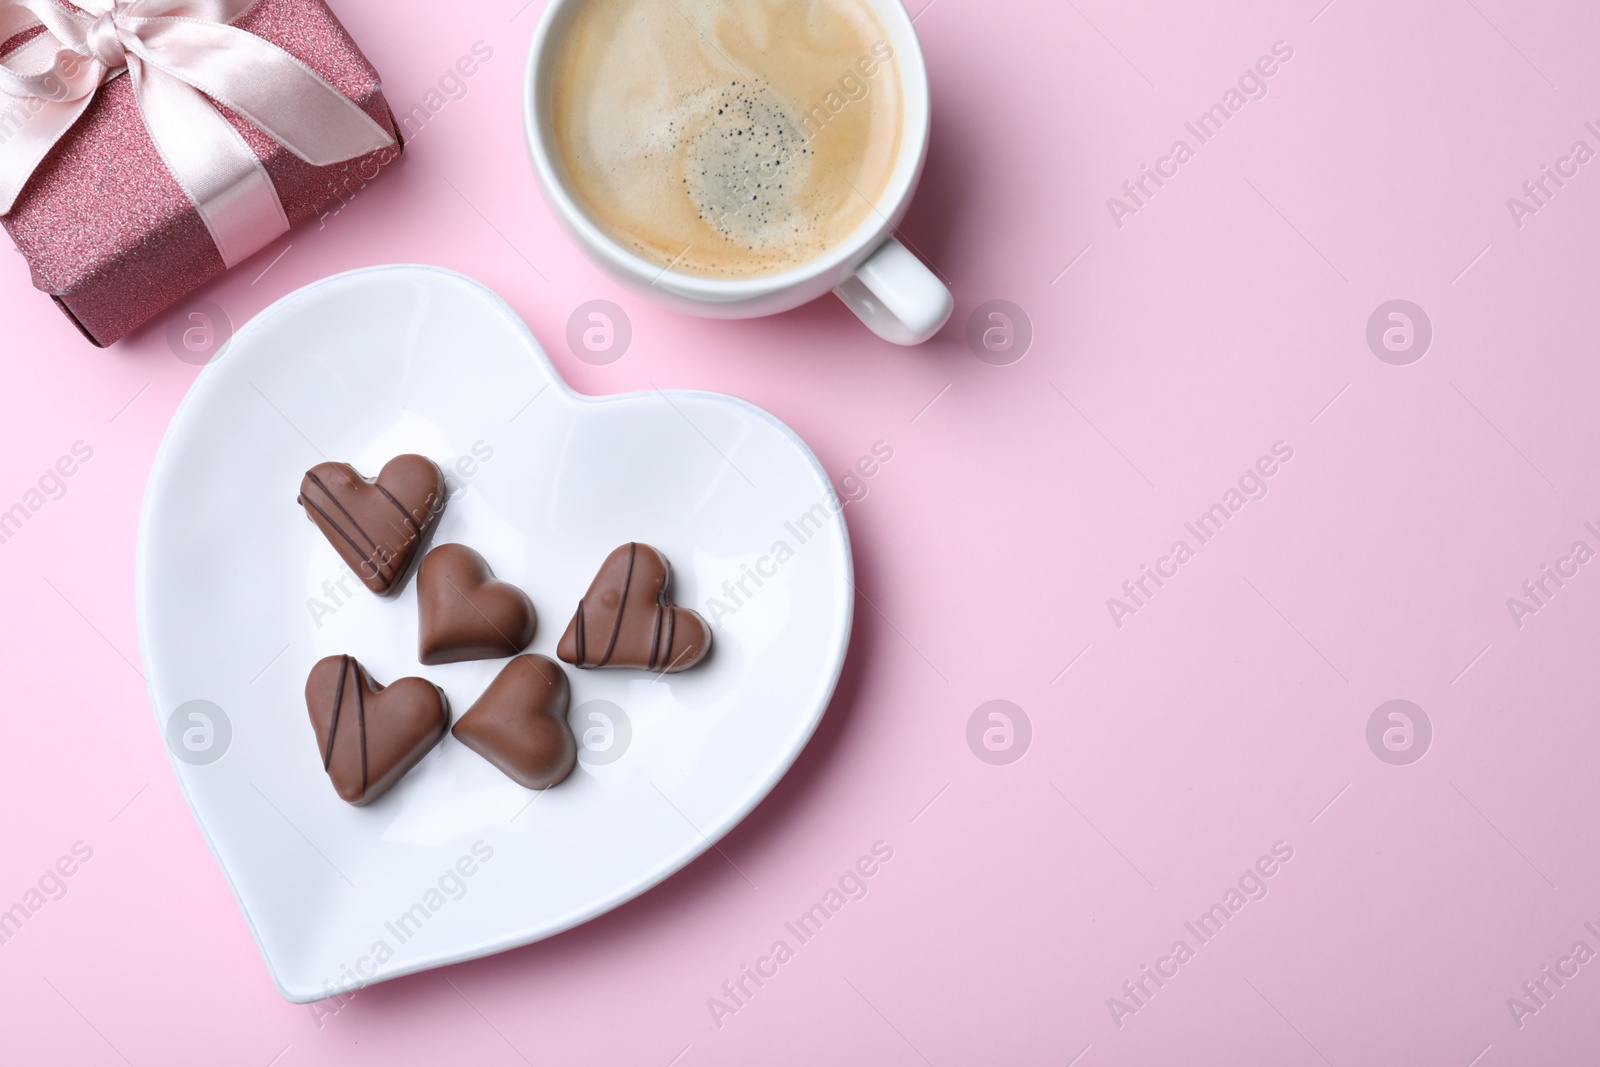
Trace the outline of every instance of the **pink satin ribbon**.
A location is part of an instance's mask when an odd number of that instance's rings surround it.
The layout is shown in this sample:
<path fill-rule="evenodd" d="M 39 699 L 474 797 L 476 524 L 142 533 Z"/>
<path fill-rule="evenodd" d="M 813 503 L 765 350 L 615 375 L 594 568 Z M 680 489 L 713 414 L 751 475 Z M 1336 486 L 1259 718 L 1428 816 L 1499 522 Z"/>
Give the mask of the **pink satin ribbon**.
<path fill-rule="evenodd" d="M 247 258 L 290 228 L 283 206 L 259 158 L 211 101 L 224 105 L 307 163 L 325 167 L 394 145 L 391 135 L 310 68 L 277 46 L 232 25 L 256 0 L 77 0 L 78 12 L 48 0 L 0 0 L 0 42 L 41 24 L 46 30 L 0 63 L 0 121 L 7 104 L 28 114 L 0 145 L 0 216 L 8 213 L 43 158 L 84 113 L 100 86 L 125 71 L 129 75 L 149 135 L 172 175 L 196 207 L 227 267 Z"/>

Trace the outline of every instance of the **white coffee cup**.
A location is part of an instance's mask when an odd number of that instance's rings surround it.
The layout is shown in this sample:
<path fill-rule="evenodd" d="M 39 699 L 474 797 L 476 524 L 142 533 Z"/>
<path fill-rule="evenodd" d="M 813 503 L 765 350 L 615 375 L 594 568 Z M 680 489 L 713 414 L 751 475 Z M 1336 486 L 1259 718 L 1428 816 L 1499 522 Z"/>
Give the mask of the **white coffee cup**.
<path fill-rule="evenodd" d="M 780 273 L 742 279 L 717 279 L 664 269 L 622 246 L 592 221 L 579 205 L 555 153 L 550 89 L 557 49 L 568 22 L 584 0 L 552 0 L 536 32 L 526 75 L 525 126 L 533 164 L 543 191 L 567 230 L 605 271 L 635 292 L 680 311 L 717 318 L 749 318 L 787 311 L 833 290 L 876 334 L 896 344 L 911 345 L 926 341 L 944 325 L 953 310 L 953 298 L 943 283 L 893 236 L 908 207 L 926 160 L 930 121 L 930 96 L 924 59 L 909 16 L 897 0 L 868 0 L 892 45 L 901 80 L 904 115 L 900 155 L 873 212 L 846 240 L 802 265 Z"/>

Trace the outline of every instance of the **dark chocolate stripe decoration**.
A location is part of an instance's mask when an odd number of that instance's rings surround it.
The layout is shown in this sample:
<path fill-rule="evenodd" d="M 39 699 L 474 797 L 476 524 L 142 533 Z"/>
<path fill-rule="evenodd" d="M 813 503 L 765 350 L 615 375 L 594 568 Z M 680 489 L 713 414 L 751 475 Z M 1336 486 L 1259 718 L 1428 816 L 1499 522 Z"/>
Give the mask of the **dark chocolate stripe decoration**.
<path fill-rule="evenodd" d="M 364 563 L 371 564 L 372 561 L 369 554 L 359 546 L 349 534 L 317 503 L 302 496 L 300 499 L 302 503 L 308 505 L 316 511 L 328 525 L 332 529 L 359 555 Z"/>
<path fill-rule="evenodd" d="M 583 602 L 581 598 L 576 613 L 575 635 L 576 641 L 576 658 L 575 667 L 584 668 L 588 666 L 585 661 L 585 639 L 584 634 L 585 620 Z"/>
<path fill-rule="evenodd" d="M 357 705 L 357 724 L 361 771 L 361 793 L 365 794 L 368 783 L 367 738 L 364 703 L 365 680 L 362 666 L 348 655 L 342 655 L 339 678 L 335 690 L 333 705 L 329 719 L 328 736 L 323 756 L 325 772 L 330 767 L 338 734 L 345 691 L 347 675 L 353 674 Z"/>
<path fill-rule="evenodd" d="M 660 591 L 657 598 L 656 617 L 651 642 L 651 655 L 648 669 L 655 670 L 659 666 L 663 669 L 671 665 L 668 661 L 671 651 L 673 631 L 675 625 L 676 607 L 667 603 L 667 596 L 672 580 L 672 567 L 670 561 L 663 559 L 664 575 Z M 657 641 L 660 631 L 663 614 L 666 618 L 666 637 L 664 645 L 658 645 Z"/>
<path fill-rule="evenodd" d="M 632 668 L 672 674 L 693 667 L 706 657 L 711 647 L 711 630 L 703 618 L 692 609 L 672 603 L 672 566 L 662 552 L 647 543 L 627 542 L 609 552 L 578 605 L 557 647 L 558 658 L 579 668 Z M 609 630 L 603 650 L 600 645 L 600 630 Z"/>
<path fill-rule="evenodd" d="M 307 476 L 323 493 L 332 504 L 342 513 L 352 526 L 374 549 L 378 547 L 377 543 L 363 528 L 342 502 L 313 471 L 307 471 Z"/>
<path fill-rule="evenodd" d="M 625 574 L 609 641 L 605 652 L 595 666 L 605 667 L 612 657 L 620 632 L 627 603 L 627 597 L 635 564 L 638 544 L 630 542 L 627 568 Z"/>
<path fill-rule="evenodd" d="M 374 483 L 375 488 L 379 490 L 400 513 L 418 537 L 422 536 L 422 528 L 415 519 L 385 487 L 380 484 Z M 427 502 L 427 504 L 431 511 L 432 498 L 431 494 Z"/>
<path fill-rule="evenodd" d="M 367 744 L 367 735 L 364 706 L 364 693 L 366 683 L 360 663 L 355 661 L 355 676 L 358 711 L 358 738 L 360 751 L 361 773 L 361 792 L 365 795 L 368 783 Z"/>
<path fill-rule="evenodd" d="M 316 501 L 301 497 L 302 502 L 310 505 L 335 532 L 359 555 L 366 566 L 370 566 L 375 574 L 383 575 L 387 564 L 374 558 L 374 553 L 379 547 L 369 534 L 364 530 L 315 474 L 308 472 L 308 477 L 327 497 L 330 502 L 350 521 L 350 525 L 373 547 L 374 552 L 363 549 L 343 526 L 336 520 Z M 393 574 L 392 568 L 389 573 L 390 578 Z"/>
<path fill-rule="evenodd" d="M 648 670 L 655 670 L 659 665 L 664 666 L 670 653 L 671 641 L 671 628 L 673 624 L 673 608 L 667 604 L 667 590 L 671 587 L 672 571 L 670 562 L 663 559 L 664 571 L 662 585 L 657 597 L 656 615 L 651 642 L 651 650 Z M 658 644 L 663 614 L 667 616 L 667 640 L 664 648 Z"/>
<path fill-rule="evenodd" d="M 343 655 L 341 659 L 340 674 L 335 693 L 328 729 L 328 736 L 324 753 L 324 767 L 325 771 L 330 767 L 342 704 L 346 673 L 348 669 L 349 655 Z"/>

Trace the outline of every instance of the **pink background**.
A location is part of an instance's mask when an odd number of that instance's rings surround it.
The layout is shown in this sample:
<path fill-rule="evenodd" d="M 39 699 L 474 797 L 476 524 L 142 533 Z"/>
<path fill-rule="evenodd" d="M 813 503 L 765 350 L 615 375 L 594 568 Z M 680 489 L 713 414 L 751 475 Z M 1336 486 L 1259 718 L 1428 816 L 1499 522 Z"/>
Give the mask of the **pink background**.
<path fill-rule="evenodd" d="M 335 4 L 405 110 L 481 40 L 495 53 L 385 175 L 322 228 L 301 228 L 203 293 L 238 325 L 292 289 L 336 271 L 394 261 L 434 262 L 478 276 L 519 308 L 570 382 L 591 393 L 694 386 L 745 396 L 793 424 L 839 478 L 880 439 L 895 451 L 848 510 L 863 597 L 845 677 L 816 739 L 767 801 L 714 851 L 642 899 L 547 943 L 363 991 L 343 1006 L 282 1003 L 178 791 L 137 670 L 132 553 L 143 484 L 166 423 L 197 370 L 174 357 L 159 322 L 109 352 L 91 349 L 29 281 L 20 257 L 0 257 L 8 380 L 0 406 L 0 507 L 9 507 L 81 439 L 94 455 L 0 552 L 9 702 L 0 908 L 82 840 L 94 855 L 0 952 L 6 1062 L 88 1064 L 612 1063 L 1485 1064 L 1571 1063 L 1600 1036 L 1600 963 L 1588 963 L 1518 1028 L 1506 1001 L 1581 940 L 1600 952 L 1600 865 L 1594 842 L 1600 575 L 1587 565 L 1519 628 L 1505 602 L 1600 521 L 1593 275 L 1600 220 L 1600 163 L 1589 163 L 1519 228 L 1505 202 L 1600 124 L 1599 11 L 1584 3 L 1428 2 L 1009 3 L 937 0 L 917 17 L 934 84 L 933 154 L 903 234 L 953 285 L 957 317 L 932 344 L 910 351 L 878 343 L 831 299 L 769 321 L 721 324 L 661 312 L 613 287 L 565 240 L 534 186 L 521 138 L 521 70 L 542 2 Z M 878 840 L 895 852 L 871 884 L 719 1029 L 706 1005 Z M 1294 459 L 1120 629 L 1105 602 L 1156 559 L 1277 440 Z M 1294 58 L 1136 214 L 1115 225 L 1105 201 L 1158 156 L 1280 39 Z M 564 344 L 567 316 L 591 298 L 618 302 L 635 327 L 631 350 L 604 368 L 581 362 Z M 1432 349 L 1409 367 L 1380 362 L 1364 339 L 1368 316 L 1395 297 L 1417 302 L 1433 323 Z M 964 338 L 974 308 L 996 297 L 1024 308 L 1036 338 L 1011 366 L 981 363 Z M 1394 767 L 1367 746 L 1368 716 L 1395 697 L 1420 704 L 1435 730 L 1424 759 Z M 966 742 L 973 709 L 994 698 L 1016 702 L 1033 725 L 1026 755 L 1004 767 L 980 761 Z M 1294 855 L 1209 945 L 1184 930 L 1279 840 Z M 1182 937 L 1196 955 L 1119 1027 L 1106 1002 Z"/>

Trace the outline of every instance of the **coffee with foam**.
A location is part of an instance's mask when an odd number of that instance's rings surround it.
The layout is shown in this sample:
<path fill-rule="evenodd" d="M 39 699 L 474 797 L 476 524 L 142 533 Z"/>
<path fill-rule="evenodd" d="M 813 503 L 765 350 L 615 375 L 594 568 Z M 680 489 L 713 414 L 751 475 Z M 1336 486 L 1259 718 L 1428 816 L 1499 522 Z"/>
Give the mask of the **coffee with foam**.
<path fill-rule="evenodd" d="M 570 189 L 590 219 L 621 245 L 665 269 L 718 278 L 754 277 L 798 267 L 842 242 L 873 213 L 900 156 L 904 104 L 893 48 L 866 0 L 588 0 L 575 11 L 558 46 L 551 90 L 555 146 Z"/>

